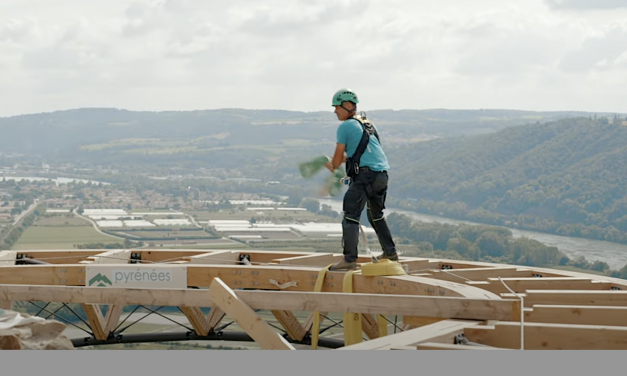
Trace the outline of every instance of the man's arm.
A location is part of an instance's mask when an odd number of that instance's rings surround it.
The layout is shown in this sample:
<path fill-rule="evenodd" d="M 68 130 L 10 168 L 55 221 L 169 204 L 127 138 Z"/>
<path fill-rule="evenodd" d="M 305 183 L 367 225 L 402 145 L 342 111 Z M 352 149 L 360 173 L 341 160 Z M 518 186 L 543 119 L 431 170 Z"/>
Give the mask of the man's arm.
<path fill-rule="evenodd" d="M 339 143 L 337 143 L 334 155 L 331 161 L 326 163 L 326 168 L 333 172 L 338 168 L 339 168 L 342 163 L 346 162 L 346 156 L 345 151 L 346 145 Z"/>

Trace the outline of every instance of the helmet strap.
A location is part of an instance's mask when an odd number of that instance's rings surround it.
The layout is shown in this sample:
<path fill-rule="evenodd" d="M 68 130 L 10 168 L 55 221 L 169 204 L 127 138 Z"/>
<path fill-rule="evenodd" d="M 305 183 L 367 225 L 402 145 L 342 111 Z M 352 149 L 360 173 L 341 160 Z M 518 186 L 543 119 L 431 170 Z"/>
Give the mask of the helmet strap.
<path fill-rule="evenodd" d="M 344 106 L 344 102 L 339 106 L 342 108 L 350 114 L 353 114 L 353 116 L 356 112 L 356 108 L 352 110 L 348 109 L 345 107 Z"/>

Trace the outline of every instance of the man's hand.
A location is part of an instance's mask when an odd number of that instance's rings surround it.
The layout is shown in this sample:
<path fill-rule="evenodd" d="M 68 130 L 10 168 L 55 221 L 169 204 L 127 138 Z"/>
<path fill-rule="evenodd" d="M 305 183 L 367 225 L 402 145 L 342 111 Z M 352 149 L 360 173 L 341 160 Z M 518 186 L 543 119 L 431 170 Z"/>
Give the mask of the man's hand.
<path fill-rule="evenodd" d="M 330 161 L 326 163 L 325 166 L 329 171 L 334 172 L 333 165 L 332 167 L 332 162 Z"/>

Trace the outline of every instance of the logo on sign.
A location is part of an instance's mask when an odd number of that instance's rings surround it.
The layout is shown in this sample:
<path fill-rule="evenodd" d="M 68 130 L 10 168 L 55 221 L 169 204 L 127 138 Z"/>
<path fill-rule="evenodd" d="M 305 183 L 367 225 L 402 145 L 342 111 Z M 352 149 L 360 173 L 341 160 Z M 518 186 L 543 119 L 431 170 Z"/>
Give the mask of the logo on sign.
<path fill-rule="evenodd" d="M 103 287 L 110 286 L 113 284 L 112 283 L 109 278 L 108 278 L 100 273 L 98 273 L 98 274 L 89 280 L 88 285 L 90 286 Z"/>
<path fill-rule="evenodd" d="M 125 267 L 118 265 L 113 266 L 97 265 L 91 265 L 86 267 L 86 280 L 88 286 L 100 287 L 161 288 L 187 288 L 187 269 L 184 267 L 158 266 L 141 267 L 133 266 Z"/>

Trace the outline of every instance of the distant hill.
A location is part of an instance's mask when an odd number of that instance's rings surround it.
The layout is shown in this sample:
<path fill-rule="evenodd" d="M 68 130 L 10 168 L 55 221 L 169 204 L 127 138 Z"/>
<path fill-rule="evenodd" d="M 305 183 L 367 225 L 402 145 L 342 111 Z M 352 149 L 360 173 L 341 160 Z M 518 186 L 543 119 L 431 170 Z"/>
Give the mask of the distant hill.
<path fill-rule="evenodd" d="M 510 127 L 491 134 L 441 139 L 390 150 L 389 157 L 395 169 L 390 195 L 409 200 L 415 208 L 421 211 L 497 224 L 512 224 L 519 227 L 576 236 L 582 236 L 613 241 L 627 242 L 627 126 L 608 124 L 607 119 L 597 120 L 581 117 L 551 122 Z"/>
<path fill-rule="evenodd" d="M 154 156 L 185 153 L 212 155 L 213 148 L 230 148 L 238 146 L 279 145 L 334 143 L 335 129 L 338 123 L 332 111 L 307 113 L 294 111 L 230 109 L 172 112 L 142 112 L 103 108 L 85 108 L 81 109 L 0 118 L 0 150 L 5 153 L 37 154 L 43 156 L 69 159 L 94 157 L 101 162 L 107 162 L 106 156 L 119 157 L 120 153 L 131 162 L 135 156 L 150 155 Z M 583 115 L 577 112 L 538 112 L 507 110 L 382 110 L 367 112 L 368 116 L 380 127 L 388 142 L 413 140 L 418 141 L 440 137 L 489 133 L 511 126 Z"/>

